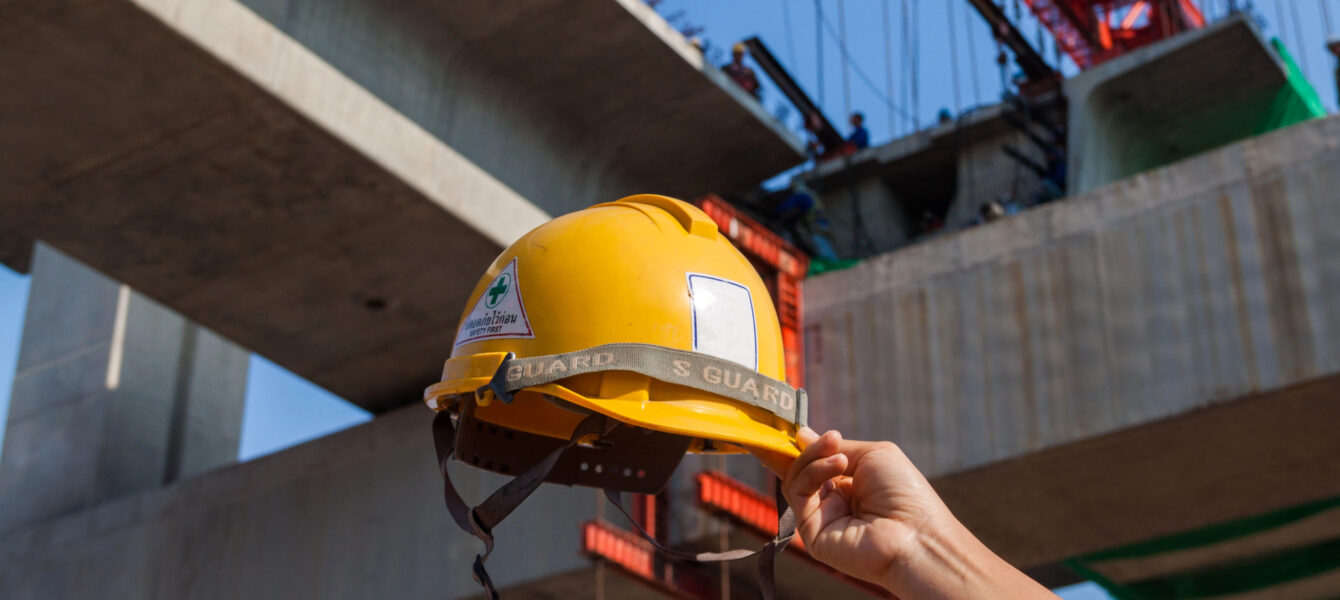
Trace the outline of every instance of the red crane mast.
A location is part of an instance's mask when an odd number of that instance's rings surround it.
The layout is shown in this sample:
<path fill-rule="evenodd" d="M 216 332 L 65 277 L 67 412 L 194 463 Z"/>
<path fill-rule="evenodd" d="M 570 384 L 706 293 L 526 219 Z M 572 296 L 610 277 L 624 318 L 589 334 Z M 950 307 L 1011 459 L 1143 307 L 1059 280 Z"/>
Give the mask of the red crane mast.
<path fill-rule="evenodd" d="M 1061 49 L 1068 54 L 1081 69 L 1086 69 L 1140 47 L 1205 25 L 1204 17 L 1194 0 L 1024 0 L 1036 17 L 1053 35 Z"/>

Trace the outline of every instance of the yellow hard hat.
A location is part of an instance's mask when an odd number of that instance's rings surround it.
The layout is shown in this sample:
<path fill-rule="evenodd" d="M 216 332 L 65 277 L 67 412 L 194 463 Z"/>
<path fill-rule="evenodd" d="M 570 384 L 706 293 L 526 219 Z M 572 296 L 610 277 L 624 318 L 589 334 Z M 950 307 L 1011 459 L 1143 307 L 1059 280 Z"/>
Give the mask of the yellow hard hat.
<path fill-rule="evenodd" d="M 732 50 L 733 53 L 742 53 L 746 52 L 746 45 L 742 42 L 738 42 L 733 45 Z"/>
<path fill-rule="evenodd" d="M 447 501 L 459 525 L 493 545 L 488 531 L 542 481 L 593 486 L 608 490 L 655 493 L 664 486 L 685 453 L 736 453 L 751 449 L 798 457 L 795 432 L 806 420 L 807 403 L 804 391 L 787 386 L 781 329 L 767 289 L 748 259 L 732 246 L 706 214 L 688 203 L 658 195 L 636 195 L 558 217 L 522 236 L 493 261 L 470 295 L 440 382 L 426 389 L 423 400 L 439 413 L 435 422 L 440 467 L 447 482 Z M 450 482 L 445 462 L 452 456 L 473 466 L 534 481 L 514 499 L 466 510 Z M 487 552 L 476 561 L 476 576 L 487 582 L 481 567 Z"/>

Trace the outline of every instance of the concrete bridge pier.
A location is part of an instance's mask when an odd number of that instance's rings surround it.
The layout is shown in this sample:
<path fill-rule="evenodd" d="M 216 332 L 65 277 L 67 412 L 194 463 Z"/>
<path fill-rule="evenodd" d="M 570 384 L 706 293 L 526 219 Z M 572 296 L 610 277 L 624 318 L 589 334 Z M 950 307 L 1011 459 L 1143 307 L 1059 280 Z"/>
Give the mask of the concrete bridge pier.
<path fill-rule="evenodd" d="M 45 244 L 38 243 L 32 255 L 32 284 L 0 463 L 0 534 L 96 506 L 119 497 L 151 489 L 236 460 L 243 410 L 248 363 L 247 351 Z"/>

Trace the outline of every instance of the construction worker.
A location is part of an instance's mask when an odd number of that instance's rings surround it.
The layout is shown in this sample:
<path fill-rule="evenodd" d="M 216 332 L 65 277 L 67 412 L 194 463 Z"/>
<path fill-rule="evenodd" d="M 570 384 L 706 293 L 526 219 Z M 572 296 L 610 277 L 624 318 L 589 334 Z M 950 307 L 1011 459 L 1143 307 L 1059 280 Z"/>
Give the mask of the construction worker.
<path fill-rule="evenodd" d="M 923 475 L 893 443 L 846 440 L 836 430 L 820 435 L 807 427 L 799 429 L 797 440 L 804 449 L 795 461 L 775 454 L 754 451 L 769 468 L 782 477 L 784 494 L 795 515 L 797 532 L 811 556 L 851 576 L 880 585 L 904 600 L 925 598 L 1002 599 L 1056 598 L 1051 592 L 991 552 L 954 517 Z"/>
<path fill-rule="evenodd" d="M 854 130 L 846 140 L 857 150 L 863 149 L 869 146 L 869 132 L 864 126 L 864 114 L 858 111 L 850 114 L 849 121 Z"/>
<path fill-rule="evenodd" d="M 760 84 L 752 68 L 744 64 L 743 60 L 746 50 L 744 43 L 736 43 L 732 49 L 732 61 L 721 69 L 738 85 L 757 99 L 760 95 Z"/>

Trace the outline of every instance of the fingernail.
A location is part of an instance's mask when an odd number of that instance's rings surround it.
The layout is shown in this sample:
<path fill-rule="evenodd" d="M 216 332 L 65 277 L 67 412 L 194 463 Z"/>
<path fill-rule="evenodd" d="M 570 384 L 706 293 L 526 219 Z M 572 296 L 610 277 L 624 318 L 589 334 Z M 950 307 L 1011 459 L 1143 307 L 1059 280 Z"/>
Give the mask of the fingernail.
<path fill-rule="evenodd" d="M 843 454 L 836 454 L 829 457 L 824 461 L 831 465 L 835 465 L 842 461 L 845 458 Z"/>
<path fill-rule="evenodd" d="M 818 433 L 807 426 L 801 428 L 797 433 L 797 440 L 800 441 L 803 446 L 807 446 L 817 440 L 819 437 Z"/>

